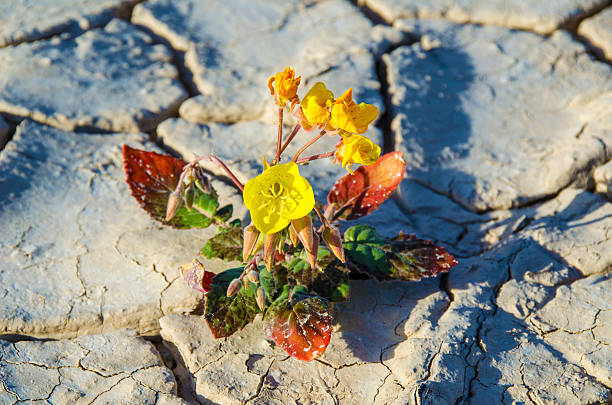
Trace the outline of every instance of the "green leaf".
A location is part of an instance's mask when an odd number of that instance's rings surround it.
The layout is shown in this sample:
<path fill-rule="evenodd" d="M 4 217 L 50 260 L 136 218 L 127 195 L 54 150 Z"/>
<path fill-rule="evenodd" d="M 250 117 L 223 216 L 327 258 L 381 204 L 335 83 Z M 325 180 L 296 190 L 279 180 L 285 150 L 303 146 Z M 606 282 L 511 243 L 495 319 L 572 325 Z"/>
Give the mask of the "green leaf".
<path fill-rule="evenodd" d="M 211 193 L 207 194 L 196 188 L 195 196 L 193 206 L 199 208 L 207 217 L 212 218 L 215 214 L 219 205 L 217 192 L 211 187 Z"/>
<path fill-rule="evenodd" d="M 345 233 L 343 246 L 347 257 L 357 270 L 375 277 L 378 279 L 384 279 L 390 273 L 391 269 L 387 261 L 387 257 L 386 253 L 383 249 L 384 242 L 380 237 L 374 228 L 366 225 L 357 225 L 349 228 Z"/>
<path fill-rule="evenodd" d="M 329 312 L 329 306 L 326 300 L 321 297 L 309 294 L 303 286 L 295 286 L 292 291 L 290 286 L 286 285 L 280 295 L 270 306 L 264 315 L 264 327 L 268 336 L 273 339 L 275 343 L 285 350 L 288 354 L 300 360 L 309 361 L 323 354 L 330 342 L 332 329 L 332 318 Z"/>
<path fill-rule="evenodd" d="M 274 268 L 272 272 L 269 272 L 264 265 L 259 265 L 260 284 L 264 289 L 266 293 L 266 298 L 268 302 L 273 302 L 281 293 L 284 287 L 287 283 L 287 271 L 284 267 L 278 266 Z"/>
<path fill-rule="evenodd" d="M 317 268 L 312 269 L 304 252 L 297 256 L 292 258 L 286 265 L 288 270 L 288 278 L 304 286 L 309 290 L 332 302 L 344 301 L 348 299 L 350 287 L 349 282 L 348 269 L 326 248 L 320 247 L 318 251 L 317 262 Z"/>
<path fill-rule="evenodd" d="M 374 228 L 366 225 L 357 225 L 348 229 L 344 236 L 345 241 L 343 245 L 351 268 L 374 277 L 381 281 L 388 280 L 405 280 L 412 281 L 436 275 L 450 270 L 458 262 L 444 248 L 422 239 L 400 233 L 397 237 L 390 240 L 383 240 L 378 234 Z"/>
<path fill-rule="evenodd" d="M 230 203 L 218 209 L 214 215 L 214 218 L 218 220 L 220 222 L 227 222 L 231 217 L 233 213 L 233 207 Z"/>
<path fill-rule="evenodd" d="M 206 242 L 206 243 L 199 253 L 208 258 L 219 258 L 228 261 L 242 261 L 242 253 L 243 233 L 240 228 L 223 228 L 219 227 L 217 231 L 218 233 Z"/>
<path fill-rule="evenodd" d="M 209 327 L 215 338 L 226 337 L 241 329 L 253 320 L 260 311 L 256 301 L 256 294 L 257 286 L 253 283 L 249 283 L 248 288 L 241 288 L 239 292 L 232 297 L 227 297 L 226 292 L 231 281 L 241 275 L 243 268 L 233 268 L 225 271 L 216 275 L 213 280 L 211 289 L 206 295 L 205 314 L 205 318 Z"/>
<path fill-rule="evenodd" d="M 204 214 L 195 209 L 189 210 L 184 204 L 180 207 L 175 216 L 170 222 L 165 221 L 167 203 L 171 192 L 176 188 L 183 168 L 188 163 L 183 160 L 153 152 L 140 150 L 123 145 L 123 156 L 124 170 L 126 174 L 126 181 L 134 197 L 143 209 L 149 213 L 151 217 L 167 225 L 182 229 L 207 227 L 213 222 L 212 217 L 219 205 L 216 192 L 212 189 L 209 195 L 196 188 L 194 195 L 193 205 L 201 210 Z"/>
<path fill-rule="evenodd" d="M 217 196 L 215 191 L 211 189 L 211 194 L 206 194 L 197 189 L 194 189 L 195 194 L 192 209 L 190 210 L 184 205 L 178 210 L 176 216 L 170 221 L 170 225 L 179 224 L 181 228 L 205 228 L 209 226 L 213 223 L 212 215 L 214 214 L 216 208 L 219 204 L 217 200 Z M 197 208 L 209 215 L 204 215 L 195 208 Z"/>

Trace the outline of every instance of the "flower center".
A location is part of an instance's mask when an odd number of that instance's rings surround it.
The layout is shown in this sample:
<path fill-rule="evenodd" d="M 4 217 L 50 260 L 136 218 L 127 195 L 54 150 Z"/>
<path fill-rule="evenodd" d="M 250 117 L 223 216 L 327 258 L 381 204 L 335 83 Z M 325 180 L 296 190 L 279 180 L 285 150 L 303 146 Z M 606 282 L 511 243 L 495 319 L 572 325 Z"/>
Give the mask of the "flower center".
<path fill-rule="evenodd" d="M 295 209 L 297 204 L 295 200 L 297 196 L 295 191 L 291 192 L 279 182 L 274 182 L 266 189 L 261 192 L 262 201 L 258 208 L 261 210 L 265 209 L 271 214 L 277 214 L 282 216 L 286 212 L 290 212 Z"/>

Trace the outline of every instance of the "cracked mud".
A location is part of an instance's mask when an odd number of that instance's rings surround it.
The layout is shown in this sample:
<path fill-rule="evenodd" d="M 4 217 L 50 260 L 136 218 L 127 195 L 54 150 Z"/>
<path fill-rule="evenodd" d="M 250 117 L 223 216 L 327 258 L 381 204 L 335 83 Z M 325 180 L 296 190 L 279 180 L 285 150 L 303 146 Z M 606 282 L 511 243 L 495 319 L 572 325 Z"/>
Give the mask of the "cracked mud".
<path fill-rule="evenodd" d="M 363 0 L 219 1 L 171 0 L 33 1 L 9 0 L 0 12 L 0 147 L 0 403 L 303 404 L 604 404 L 612 401 L 612 160 L 612 68 L 610 63 L 612 8 L 608 0 L 573 0 L 564 2 Z M 243 180 L 261 171 L 261 154 L 274 147 L 274 110 L 265 85 L 268 75 L 289 64 L 303 75 L 304 88 L 321 79 L 337 94 L 354 85 L 355 99 L 377 105 L 383 115 L 368 135 L 387 150 L 402 150 L 407 160 L 406 177 L 395 196 L 365 220 L 382 234 L 413 233 L 445 246 L 461 262 L 450 274 L 424 281 L 389 284 L 360 280 L 352 281 L 350 302 L 335 305 L 333 340 L 323 356 L 307 364 L 296 361 L 263 337 L 260 319 L 228 339 L 213 340 L 199 311 L 200 296 L 185 286 L 176 268 L 192 259 L 213 231 L 177 231 L 159 226 L 137 207 L 124 183 L 120 145 L 170 151 L 186 158 L 213 150 L 237 168 Z M 342 171 L 331 163 L 307 167 L 304 172 L 323 194 Z M 212 165 L 221 200 L 233 203 L 235 217 L 246 217 L 240 195 Z M 221 271 L 226 264 L 211 260 L 206 270 Z M 139 336 L 150 336 L 159 349 Z"/>

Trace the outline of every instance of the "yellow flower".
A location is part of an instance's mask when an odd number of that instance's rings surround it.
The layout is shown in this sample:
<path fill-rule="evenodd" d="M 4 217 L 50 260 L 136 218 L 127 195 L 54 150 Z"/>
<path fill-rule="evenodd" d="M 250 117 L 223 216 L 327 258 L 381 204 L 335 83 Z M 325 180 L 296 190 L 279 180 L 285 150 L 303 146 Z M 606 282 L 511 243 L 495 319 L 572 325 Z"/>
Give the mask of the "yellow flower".
<path fill-rule="evenodd" d="M 275 103 L 281 107 L 284 107 L 288 101 L 296 97 L 299 84 L 300 84 L 301 76 L 295 77 L 295 71 L 288 66 L 282 71 L 269 78 L 268 82 L 268 86 L 272 95 L 275 95 Z"/>
<path fill-rule="evenodd" d="M 328 129 L 332 131 L 334 130 L 341 129 L 351 133 L 362 134 L 368 129 L 368 125 L 377 117 L 378 113 L 377 107 L 364 103 L 357 104 L 352 99 L 352 88 L 350 88 L 334 102 L 331 108 L 331 117 L 328 123 Z"/>
<path fill-rule="evenodd" d="M 308 181 L 299 174 L 298 166 L 293 162 L 269 167 L 261 174 L 249 180 L 244 186 L 243 197 L 246 206 L 250 211 L 252 222 L 259 231 L 266 234 L 276 233 L 288 226 L 291 220 L 303 217 L 313 209 L 315 203 L 313 190 Z"/>
<path fill-rule="evenodd" d="M 343 141 L 338 143 L 336 153 L 335 155 L 336 161 L 341 162 L 343 168 L 348 165 L 357 164 L 371 165 L 377 161 L 381 151 L 380 147 L 364 136 L 342 133 Z"/>
<path fill-rule="evenodd" d="M 321 82 L 317 82 L 313 86 L 303 98 L 300 104 L 305 119 L 302 119 L 302 127 L 307 131 L 318 125 L 320 126 L 328 121 L 330 114 L 330 108 L 333 102 L 333 93 L 327 89 L 325 85 Z"/>

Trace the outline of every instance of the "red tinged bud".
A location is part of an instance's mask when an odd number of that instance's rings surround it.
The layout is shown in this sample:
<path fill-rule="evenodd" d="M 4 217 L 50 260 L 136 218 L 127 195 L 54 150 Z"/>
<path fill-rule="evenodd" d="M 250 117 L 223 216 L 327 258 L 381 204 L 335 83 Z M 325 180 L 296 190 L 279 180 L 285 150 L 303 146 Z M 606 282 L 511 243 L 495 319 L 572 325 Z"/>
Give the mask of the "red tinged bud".
<path fill-rule="evenodd" d="M 333 254 L 343 263 L 345 263 L 345 259 L 344 250 L 342 244 L 342 238 L 340 232 L 337 228 L 332 225 L 328 225 L 323 228 L 322 237 L 328 247 Z"/>
<path fill-rule="evenodd" d="M 269 234 L 265 234 L 264 245 L 264 256 L 266 264 L 268 271 L 270 271 L 273 264 L 276 251 L 281 238 L 280 232 Z"/>
<path fill-rule="evenodd" d="M 243 255 L 243 262 L 247 262 L 257 250 L 259 235 L 260 237 L 260 233 L 253 224 L 249 224 L 244 230 Z"/>
<path fill-rule="evenodd" d="M 243 281 L 238 278 L 232 280 L 228 287 L 227 292 L 227 297 L 231 297 L 238 293 L 238 291 L 242 288 L 243 284 L 242 282 Z"/>

